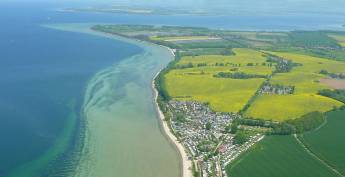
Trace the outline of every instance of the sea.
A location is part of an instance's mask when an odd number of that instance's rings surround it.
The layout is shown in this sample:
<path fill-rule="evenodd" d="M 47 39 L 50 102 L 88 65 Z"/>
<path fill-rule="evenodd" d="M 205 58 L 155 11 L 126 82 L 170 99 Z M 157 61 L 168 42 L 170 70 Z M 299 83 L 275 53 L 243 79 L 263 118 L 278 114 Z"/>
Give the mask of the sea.
<path fill-rule="evenodd" d="M 267 15 L 227 15 L 219 16 L 174 15 L 170 16 L 73 12 L 60 11 L 65 7 L 78 6 L 75 4 L 69 4 L 0 2 L 0 177 L 80 176 L 101 177 L 128 177 L 139 176 L 143 177 L 180 176 L 180 162 L 178 153 L 165 136 L 160 128 L 152 99 L 151 82 L 155 74 L 174 58 L 165 48 L 93 32 L 87 29 L 93 24 L 141 24 L 191 26 L 208 27 L 217 29 L 275 31 L 304 30 L 344 30 L 345 17 L 340 15 L 311 14 Z"/>

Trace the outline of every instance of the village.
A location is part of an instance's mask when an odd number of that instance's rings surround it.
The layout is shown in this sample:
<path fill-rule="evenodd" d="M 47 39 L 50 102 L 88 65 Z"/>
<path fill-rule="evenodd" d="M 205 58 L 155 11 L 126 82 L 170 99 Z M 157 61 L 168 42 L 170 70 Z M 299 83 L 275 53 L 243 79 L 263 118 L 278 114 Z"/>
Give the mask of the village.
<path fill-rule="evenodd" d="M 272 84 L 268 82 L 265 82 L 263 86 L 260 88 L 259 93 L 262 94 L 273 94 L 284 95 L 293 94 L 295 89 L 295 87 L 293 86 L 288 86 L 276 84 Z"/>
<path fill-rule="evenodd" d="M 193 161 L 195 167 L 194 171 L 201 177 L 226 177 L 227 175 L 225 167 L 243 152 L 262 139 L 264 135 L 258 134 L 254 134 L 247 139 L 247 141 L 242 144 L 238 144 L 234 142 L 235 134 L 230 133 L 229 128 L 234 120 L 242 117 L 235 113 L 216 113 L 210 110 L 210 109 L 207 105 L 193 102 L 170 101 L 169 106 L 173 111 L 173 117 L 171 120 L 171 127 L 173 131 L 185 148 L 189 155 L 189 159 Z"/>

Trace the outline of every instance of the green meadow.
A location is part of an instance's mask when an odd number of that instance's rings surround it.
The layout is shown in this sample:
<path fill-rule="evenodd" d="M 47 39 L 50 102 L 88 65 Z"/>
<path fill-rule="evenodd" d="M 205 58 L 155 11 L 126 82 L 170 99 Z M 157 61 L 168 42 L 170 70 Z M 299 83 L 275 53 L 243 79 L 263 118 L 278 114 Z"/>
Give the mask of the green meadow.
<path fill-rule="evenodd" d="M 336 169 L 345 176 L 345 130 L 344 131 L 345 123 L 345 110 L 339 110 L 327 113 L 327 123 L 319 129 L 314 131 L 303 134 L 302 139 L 303 141 L 311 151 L 328 163 L 331 166 Z"/>
<path fill-rule="evenodd" d="M 269 136 L 260 142 L 252 147 L 249 151 L 245 153 L 239 158 L 229 165 L 227 167 L 227 172 L 230 177 L 337 177 L 337 175 L 324 165 L 306 152 L 298 143 L 293 136 Z"/>
<path fill-rule="evenodd" d="M 334 39 L 338 41 L 338 42 L 341 46 L 345 47 L 345 35 L 341 35 L 331 34 L 329 36 Z"/>

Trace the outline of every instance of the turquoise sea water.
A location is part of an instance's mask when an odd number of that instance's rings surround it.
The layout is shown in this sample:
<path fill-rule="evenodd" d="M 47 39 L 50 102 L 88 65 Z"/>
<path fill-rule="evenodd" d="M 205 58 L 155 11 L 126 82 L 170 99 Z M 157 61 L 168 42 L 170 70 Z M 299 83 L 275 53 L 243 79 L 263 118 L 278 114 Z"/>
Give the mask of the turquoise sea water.
<path fill-rule="evenodd" d="M 87 31 L 84 25 L 64 26 L 59 30 L 48 28 L 41 25 L 61 23 L 112 23 L 184 25 L 251 30 L 255 29 L 264 30 L 321 29 L 343 29 L 339 26 L 344 22 L 344 16 L 330 16 L 318 14 L 298 16 L 211 16 L 207 17 L 189 16 L 145 16 L 122 14 L 64 13 L 53 10 L 66 5 L 11 3 L 0 3 L 0 144 L 0 176 L 65 176 L 70 173 L 79 176 L 117 176 L 122 177 L 131 176 L 143 176 L 152 177 L 167 173 L 171 176 L 178 176 L 178 157 L 176 152 L 169 144 L 160 131 L 152 103 L 151 80 L 154 74 L 173 57 L 164 49 L 118 38 L 114 39 Z"/>
<path fill-rule="evenodd" d="M 78 33 L 64 32 L 41 27 L 39 21 L 46 17 L 38 15 L 45 13 L 35 11 L 38 9 L 23 9 L 23 13 L 19 15 L 10 9 L 6 10 L 5 6 L 1 6 L 0 49 L 0 116 L 1 123 L 0 128 L 0 176 L 6 176 L 14 172 L 13 176 L 20 176 L 21 171 L 29 172 L 26 176 L 51 173 L 48 164 L 57 159 L 60 165 L 72 165 L 67 163 L 64 154 L 73 147 L 79 135 L 77 131 L 81 124 L 80 108 L 83 102 L 85 87 L 90 78 L 98 71 L 123 59 L 142 51 L 139 47 L 123 42 L 105 38 Z M 60 169 L 55 166 L 54 170 L 62 170 Z"/>

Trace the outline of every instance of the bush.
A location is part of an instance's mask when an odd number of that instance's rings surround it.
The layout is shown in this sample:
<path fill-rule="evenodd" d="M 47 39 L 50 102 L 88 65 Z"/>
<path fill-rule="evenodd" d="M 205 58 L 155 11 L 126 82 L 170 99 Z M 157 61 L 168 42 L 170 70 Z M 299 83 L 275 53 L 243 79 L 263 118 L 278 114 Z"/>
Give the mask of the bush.
<path fill-rule="evenodd" d="M 319 93 L 318 94 L 323 96 L 331 98 L 339 101 L 345 103 L 345 90 L 334 90 L 327 89 L 319 91 Z"/>
<path fill-rule="evenodd" d="M 300 118 L 286 121 L 288 123 L 294 126 L 296 130 L 296 133 L 301 133 L 313 130 L 320 126 L 325 120 L 323 113 L 319 112 L 315 111 L 317 112 L 312 112 L 305 115 Z"/>
<path fill-rule="evenodd" d="M 239 145 L 243 144 L 248 141 L 248 140 L 250 136 L 247 132 L 240 130 L 242 131 L 237 131 L 237 133 L 235 135 L 234 140 L 234 144 L 239 144 Z"/>
<path fill-rule="evenodd" d="M 227 72 L 220 72 L 216 74 L 215 73 L 214 77 L 221 78 L 227 78 L 238 79 L 242 79 L 259 78 L 265 78 L 268 76 L 264 75 L 251 74 L 247 74 L 243 72 L 233 72 L 235 73 Z"/>
<path fill-rule="evenodd" d="M 272 133 L 270 134 L 279 135 L 289 135 L 295 133 L 296 131 L 295 127 L 293 125 L 283 122 L 281 123 L 275 124 L 271 127 L 273 127 Z"/>

